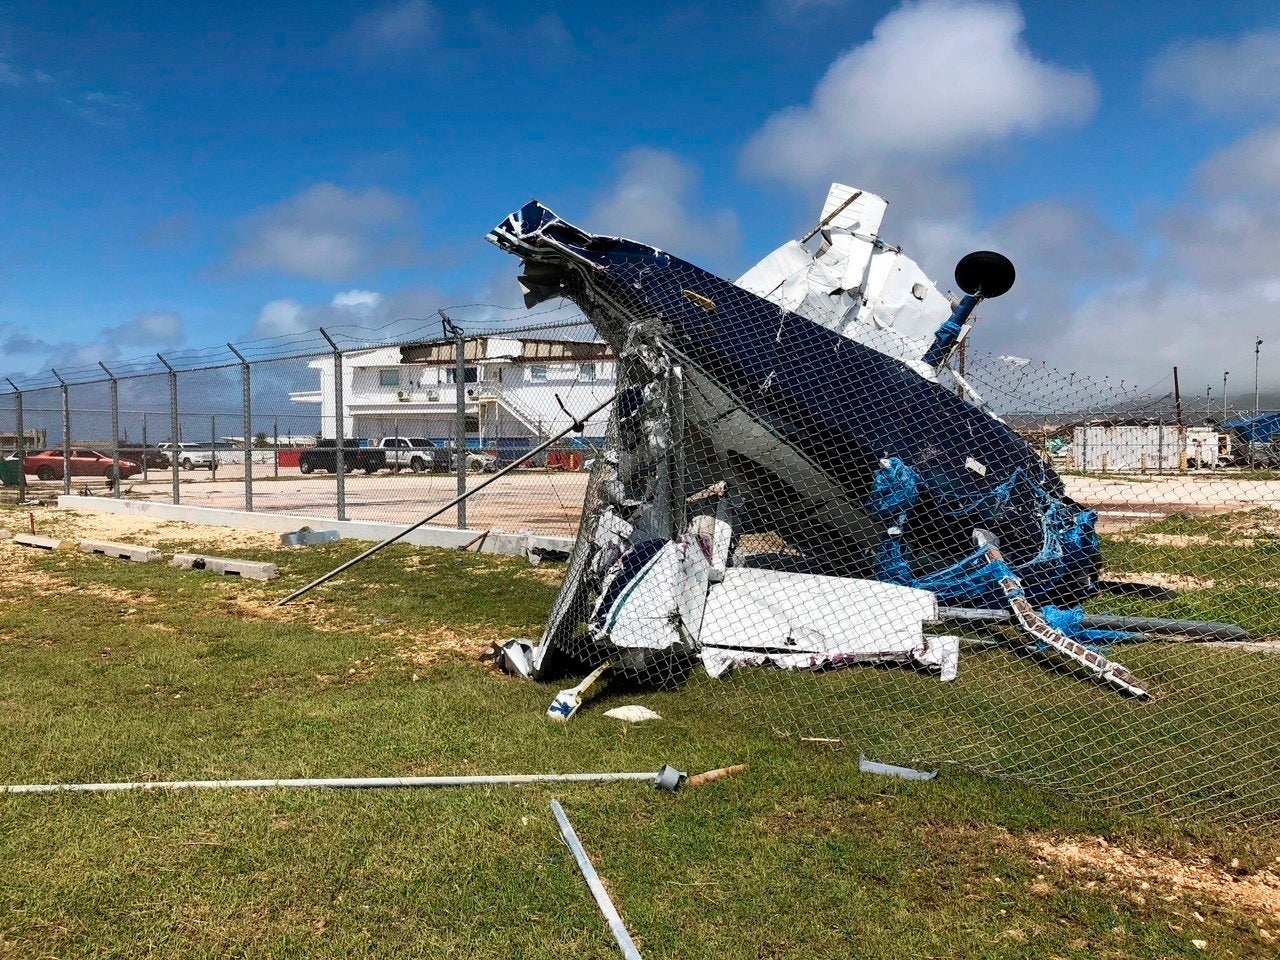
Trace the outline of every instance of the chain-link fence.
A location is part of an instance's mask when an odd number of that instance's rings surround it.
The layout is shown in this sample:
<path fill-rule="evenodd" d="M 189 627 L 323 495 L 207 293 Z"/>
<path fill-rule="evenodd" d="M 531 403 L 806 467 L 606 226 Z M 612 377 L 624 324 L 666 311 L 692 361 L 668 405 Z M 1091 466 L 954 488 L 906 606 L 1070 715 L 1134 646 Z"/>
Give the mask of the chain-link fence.
<path fill-rule="evenodd" d="M 475 333 L 426 321 L 390 339 L 337 330 L 72 370 L 53 370 L 8 382 L 12 392 L 0 396 L 0 457 L 7 458 L 0 495 L 12 500 L 44 500 L 80 494 L 224 509 L 289 514 L 304 517 L 409 523 L 548 440 L 564 436 L 495 486 L 473 497 L 438 522 L 476 530 L 523 531 L 570 538 L 577 529 L 587 474 L 605 428 L 604 414 L 571 429 L 579 418 L 613 393 L 616 374 L 613 354 L 586 325 L 572 319 Z"/>
<path fill-rule="evenodd" d="M 438 327 L 388 339 L 319 334 L 27 378 L 0 398 L 5 497 L 32 500 L 76 493 L 323 518 L 412 522 L 564 430 L 615 394 L 617 403 L 439 521 L 472 529 L 578 536 L 562 591 L 534 659 L 536 673 L 584 671 L 600 664 L 757 720 L 784 735 L 845 740 L 880 759 L 919 764 L 951 763 L 1133 808 L 1247 820 L 1274 819 L 1280 800 L 1280 451 L 1267 414 L 1183 400 L 1175 376 L 1143 389 L 1066 373 L 1016 358 L 955 351 L 928 368 L 891 357 L 903 344 L 836 334 L 672 258 L 662 270 L 637 253 L 611 273 L 565 274 L 562 287 L 605 336 L 578 320 L 477 333 Z"/>
<path fill-rule="evenodd" d="M 700 700 L 715 712 L 753 717 L 781 736 L 843 741 L 880 760 L 912 764 L 954 763 L 1114 805 L 1248 821 L 1275 820 L 1280 793 L 1280 477 L 1262 415 L 1239 417 L 1183 401 L 1176 374 L 1148 389 L 1067 374 L 1014 357 L 963 355 L 946 324 L 935 337 L 912 338 L 882 322 L 853 322 L 858 307 L 828 318 L 818 306 L 781 304 L 646 246 L 584 234 L 533 203 L 495 230 L 496 242 L 525 261 L 525 287 L 576 301 L 620 357 L 619 400 L 588 489 L 582 529 L 547 630 L 538 645 L 507 645 L 507 667 L 547 679 L 601 667 Z M 962 318 L 978 297 L 940 308 Z M 569 697 L 548 712 L 572 715 Z"/>

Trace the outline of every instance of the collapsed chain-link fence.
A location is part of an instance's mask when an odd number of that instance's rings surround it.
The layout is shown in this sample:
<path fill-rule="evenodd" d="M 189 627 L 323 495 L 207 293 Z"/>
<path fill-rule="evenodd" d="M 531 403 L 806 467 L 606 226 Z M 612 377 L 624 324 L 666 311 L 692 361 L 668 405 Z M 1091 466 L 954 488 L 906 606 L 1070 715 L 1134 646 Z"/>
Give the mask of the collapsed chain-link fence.
<path fill-rule="evenodd" d="M 716 713 L 754 720 L 784 736 L 841 741 L 881 761 L 924 765 L 951 763 L 1129 809 L 1274 823 L 1280 802 L 1280 483 L 1274 445 L 1249 417 L 1183 404 L 1175 380 L 1144 389 L 1067 374 L 1014 357 L 979 356 L 921 341 L 875 325 L 835 330 L 835 320 L 809 318 L 649 247 L 585 234 L 532 203 L 490 235 L 524 262 L 529 300 L 566 296 L 580 306 L 620 357 L 619 398 L 587 492 L 583 522 L 563 588 L 540 643 L 506 646 L 506 667 L 549 679 L 599 668 L 687 696 Z M 579 700 L 572 695 L 554 702 L 549 713 L 571 716 Z"/>
<path fill-rule="evenodd" d="M 916 764 L 954 763 L 1118 806 L 1247 822 L 1275 821 L 1280 795 L 1280 447 L 1266 414 L 1182 401 L 1173 379 L 1142 389 L 1057 371 L 1022 359 L 951 350 L 938 363 L 918 363 L 891 330 L 836 331 L 650 249 L 588 250 L 606 269 L 556 268 L 550 295 L 570 297 L 589 318 L 463 334 L 437 326 L 383 338 L 328 333 L 30 378 L 0 397 L 3 496 L 28 500 L 81 495 L 322 518 L 409 523 L 450 501 L 482 475 L 513 462 L 615 394 L 613 408 L 439 520 L 474 531 L 527 531 L 574 541 L 563 587 L 531 666 L 545 678 L 602 665 L 791 736 L 838 739 L 882 760 Z M 549 279 L 525 268 L 531 290 Z"/>

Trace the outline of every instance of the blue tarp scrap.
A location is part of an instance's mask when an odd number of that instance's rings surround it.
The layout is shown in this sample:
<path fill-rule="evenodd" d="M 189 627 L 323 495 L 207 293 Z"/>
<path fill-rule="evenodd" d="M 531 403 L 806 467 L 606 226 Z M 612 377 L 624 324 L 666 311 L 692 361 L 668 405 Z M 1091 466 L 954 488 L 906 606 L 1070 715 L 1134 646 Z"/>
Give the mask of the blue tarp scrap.
<path fill-rule="evenodd" d="M 1238 433 L 1246 441 L 1252 443 L 1269 443 L 1280 441 L 1280 412 L 1268 412 L 1252 416 L 1243 416 L 1223 423 L 1219 426 L 1220 430 Z"/>
<path fill-rule="evenodd" d="M 875 552 L 875 576 L 880 580 L 935 592 L 942 603 L 955 603 L 1000 609 L 1006 605 L 998 580 L 1010 573 L 1021 580 L 1032 603 L 1050 596 L 1060 584 L 1075 581 L 1096 567 L 1101 548 L 1095 529 L 1096 513 L 1086 510 L 1077 512 L 1059 499 L 1050 495 L 1019 467 L 998 488 L 967 502 L 952 495 L 941 505 L 945 513 L 974 522 L 993 518 L 1005 507 L 1019 485 L 1026 485 L 1041 502 L 1043 514 L 1043 543 L 1036 557 L 1017 568 L 989 561 L 985 549 L 979 549 L 949 567 L 922 577 L 914 575 L 910 551 L 902 536 L 912 511 L 928 481 L 897 457 L 884 459 L 874 476 L 868 505 L 886 521 L 892 521 Z"/>
<path fill-rule="evenodd" d="M 1074 640 L 1092 649 L 1098 649 L 1112 643 L 1120 642 L 1131 639 L 1133 635 L 1127 632 L 1085 628 L 1084 624 L 1085 612 L 1082 606 L 1061 608 L 1051 605 L 1045 605 L 1040 612 L 1043 618 L 1050 626 Z"/>

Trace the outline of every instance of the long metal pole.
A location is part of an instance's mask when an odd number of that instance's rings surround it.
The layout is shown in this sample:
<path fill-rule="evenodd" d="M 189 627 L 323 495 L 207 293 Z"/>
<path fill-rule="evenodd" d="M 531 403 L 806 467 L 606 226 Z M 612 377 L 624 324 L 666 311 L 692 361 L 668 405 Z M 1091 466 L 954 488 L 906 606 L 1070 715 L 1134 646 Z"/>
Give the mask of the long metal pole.
<path fill-rule="evenodd" d="M 229 342 L 227 347 L 241 362 L 242 399 L 244 450 L 244 503 L 246 512 L 254 512 L 253 497 L 252 443 L 251 368 L 246 357 Z"/>
<path fill-rule="evenodd" d="M 564 782 L 574 783 L 581 782 L 647 781 L 656 783 L 660 771 L 648 772 L 504 775 L 466 775 L 460 776 L 270 779 L 183 781 L 164 781 L 0 785 L 0 794 L 87 793 L 103 793 L 133 791 L 160 791 L 186 789 L 243 789 L 298 788 L 353 789 L 388 788 L 432 788 L 517 785 Z"/>
<path fill-rule="evenodd" d="M 595 870 L 574 829 L 559 802 L 553 798 L 550 804 L 564 839 L 574 856 L 594 899 L 607 921 L 614 938 L 626 960 L 642 960 L 641 955 L 611 899 L 606 888 Z"/>
<path fill-rule="evenodd" d="M 1260 338 L 1256 338 L 1255 347 L 1255 393 L 1253 409 L 1255 419 L 1260 412 L 1259 403 L 1259 369 L 1260 347 L 1264 341 Z"/>
<path fill-rule="evenodd" d="M 505 467 L 490 475 L 461 496 L 439 508 L 427 516 L 372 547 L 281 600 L 275 605 L 283 606 L 304 595 L 313 589 L 377 553 L 454 507 L 464 498 L 472 496 L 542 452 L 571 432 L 581 429 L 589 419 L 606 408 L 617 396 L 616 392 L 587 413 L 577 422 L 532 449 Z"/>
<path fill-rule="evenodd" d="M 18 503 L 26 502 L 25 439 L 24 408 L 24 400 L 22 392 L 10 378 L 4 378 L 15 391 L 15 400 L 16 436 L 15 449 L 18 465 Z"/>
<path fill-rule="evenodd" d="M 120 462 L 119 397 L 118 380 L 101 360 L 98 364 L 108 376 L 110 384 L 110 393 L 112 428 L 112 446 L 113 468 L 112 483 L 114 490 L 113 496 L 118 499 L 122 496 L 122 488 Z"/>
<path fill-rule="evenodd" d="M 339 521 L 346 520 L 345 449 L 345 425 L 343 369 L 343 356 L 337 344 L 322 326 L 320 332 L 332 348 L 334 371 L 333 386 L 334 384 L 335 458 L 336 490 L 336 516 Z"/>
<path fill-rule="evenodd" d="M 1224 371 L 1223 378 L 1222 407 L 1224 422 L 1228 417 L 1228 397 L 1227 384 L 1229 373 L 1229 371 Z"/>
<path fill-rule="evenodd" d="M 168 372 L 169 400 L 170 414 L 171 500 L 174 505 L 180 504 L 180 491 L 179 460 L 181 455 L 178 389 L 178 381 L 176 369 L 160 354 L 156 355 Z"/>
<path fill-rule="evenodd" d="M 456 522 L 459 529 L 467 529 L 466 501 L 468 460 L 467 432 L 465 398 L 466 364 L 465 356 L 466 342 L 462 329 L 455 326 L 455 368 L 456 392 L 455 411 L 456 415 L 455 432 L 455 454 L 456 490 L 458 497 L 464 498 L 458 501 Z"/>
<path fill-rule="evenodd" d="M 62 406 L 63 448 L 63 495 L 70 495 L 71 489 L 71 418 L 69 394 L 69 386 L 56 370 L 51 370 L 55 377 L 59 380 Z"/>

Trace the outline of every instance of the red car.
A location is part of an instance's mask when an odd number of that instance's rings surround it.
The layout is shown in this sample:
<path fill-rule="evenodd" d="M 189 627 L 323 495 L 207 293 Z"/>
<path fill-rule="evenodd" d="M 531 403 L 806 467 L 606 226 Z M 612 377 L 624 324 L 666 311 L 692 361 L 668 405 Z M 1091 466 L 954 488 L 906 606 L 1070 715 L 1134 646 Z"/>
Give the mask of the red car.
<path fill-rule="evenodd" d="M 70 471 L 72 476 L 101 477 L 112 479 L 114 475 L 114 464 L 111 456 L 92 450 L 72 449 L 70 459 Z M 46 450 L 25 457 L 23 461 L 24 472 L 29 475 L 34 474 L 42 481 L 62 479 L 64 475 L 64 459 L 62 450 Z M 121 479 L 127 479 L 141 472 L 139 465 L 133 461 L 121 458 L 119 466 Z"/>

